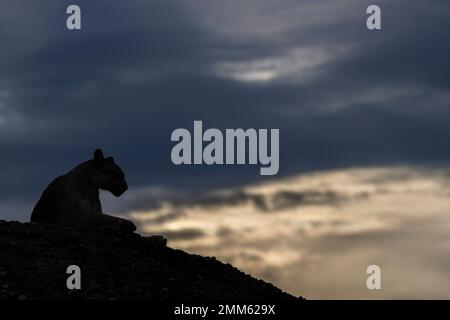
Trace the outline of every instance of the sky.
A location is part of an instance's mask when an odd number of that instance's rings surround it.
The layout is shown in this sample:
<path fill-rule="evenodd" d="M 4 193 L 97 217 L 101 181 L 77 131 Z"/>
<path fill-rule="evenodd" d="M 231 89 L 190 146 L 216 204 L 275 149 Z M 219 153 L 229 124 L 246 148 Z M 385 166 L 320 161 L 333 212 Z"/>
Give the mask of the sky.
<path fill-rule="evenodd" d="M 176 198 L 159 198 L 159 205 L 151 209 L 132 211 L 129 216 L 137 222 L 143 232 L 150 234 L 164 234 L 169 240 L 169 245 L 194 253 L 216 257 L 233 264 L 253 275 L 271 282 L 290 293 L 310 299 L 450 299 L 449 257 L 450 233 L 450 170 L 403 166 L 383 167 L 356 167 L 349 169 L 327 170 L 291 176 L 274 182 L 248 185 L 241 188 L 227 188 L 204 194 L 178 194 Z M 381 290 L 367 290 L 367 266 L 376 265 L 381 268 Z"/>
<path fill-rule="evenodd" d="M 424 249 L 408 261 L 441 284 L 446 279 L 445 262 L 437 254 L 445 251 L 448 204 L 444 195 L 450 155 L 450 67 L 449 56 L 450 2 L 443 0 L 417 1 L 307 0 L 188 0 L 76 1 L 82 12 L 82 31 L 69 31 L 66 27 L 66 8 L 75 1 L 4 1 L 0 5 L 0 219 L 26 221 L 41 192 L 51 180 L 92 157 L 93 151 L 100 146 L 106 155 L 113 155 L 126 174 L 130 190 L 119 199 L 102 193 L 105 212 L 133 218 L 142 232 L 164 232 L 173 244 L 195 253 L 215 255 L 301 296 L 323 298 L 371 297 L 375 295 L 343 276 L 334 282 L 327 277 L 334 269 L 351 270 L 341 261 L 359 261 L 353 267 L 357 274 L 375 250 L 383 262 L 421 243 Z M 192 129 L 194 120 L 202 120 L 206 128 L 280 128 L 280 169 L 277 176 L 259 176 L 256 166 L 175 166 L 170 159 L 170 133 L 177 128 Z M 409 285 L 413 271 L 402 281 L 399 263 L 392 263 L 391 286 L 375 297 L 449 297 L 450 293 L 440 286 L 428 290 L 424 284 Z M 371 31 L 366 28 L 366 7 L 377 3 L 382 8 L 382 30 Z M 370 189 L 387 189 L 386 193 L 355 194 L 344 188 L 359 189 L 366 174 L 371 177 Z M 264 235 L 268 235 L 274 253 L 266 261 L 258 262 Z M 239 235 L 246 224 L 258 226 L 258 230 L 247 234 L 252 239 L 229 242 L 230 234 Z M 443 237 L 442 245 L 428 251 L 428 238 Z M 313 250 L 317 250 L 317 266 L 311 263 Z M 428 204 L 426 208 L 410 205 L 411 201 Z M 368 216 L 367 229 L 360 220 Z M 231 225 L 222 225 L 215 214 Z M 288 281 L 295 272 L 299 281 Z M 326 182 L 316 185 L 317 176 Z M 322 283 L 334 284 L 326 290 Z M 346 181 L 340 191 L 340 178 Z M 424 183 L 433 186 L 413 188 Z M 414 198 L 407 192 L 416 189 Z"/>

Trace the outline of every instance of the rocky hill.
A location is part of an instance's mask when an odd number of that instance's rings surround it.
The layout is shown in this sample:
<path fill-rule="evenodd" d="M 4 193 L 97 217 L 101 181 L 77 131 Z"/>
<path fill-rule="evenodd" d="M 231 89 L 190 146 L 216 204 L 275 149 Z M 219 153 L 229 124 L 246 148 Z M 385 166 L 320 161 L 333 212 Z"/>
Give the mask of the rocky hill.
<path fill-rule="evenodd" d="M 167 247 L 164 239 L 160 237 L 144 237 L 134 232 L 117 227 L 87 224 L 75 226 L 62 226 L 40 223 L 30 223 L 8 222 L 0 220 L 0 299 L 146 299 L 192 301 L 237 300 L 268 300 L 273 301 L 288 300 L 293 301 L 297 299 L 270 284 L 247 275 L 230 265 L 222 263 L 216 259 L 194 255 Z M 81 290 L 69 290 L 66 285 L 67 278 L 71 275 L 66 272 L 69 265 L 78 265 L 81 270 Z"/>

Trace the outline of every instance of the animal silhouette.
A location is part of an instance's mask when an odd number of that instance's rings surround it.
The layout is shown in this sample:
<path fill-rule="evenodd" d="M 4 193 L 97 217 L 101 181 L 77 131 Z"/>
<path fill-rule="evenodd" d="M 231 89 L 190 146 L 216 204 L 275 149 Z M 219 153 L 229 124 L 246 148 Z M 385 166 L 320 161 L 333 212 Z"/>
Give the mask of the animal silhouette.
<path fill-rule="evenodd" d="M 99 196 L 99 189 L 106 190 L 118 197 L 124 193 L 128 188 L 123 171 L 114 161 L 112 157 L 105 158 L 101 149 L 94 150 L 94 158 L 79 165 L 66 174 L 58 177 L 52 181 L 44 191 L 34 208 L 31 217 L 31 222 L 44 222 L 71 223 L 88 221 L 105 222 L 114 222 L 126 225 L 134 231 L 136 228 L 131 221 L 107 215 L 103 213 Z"/>

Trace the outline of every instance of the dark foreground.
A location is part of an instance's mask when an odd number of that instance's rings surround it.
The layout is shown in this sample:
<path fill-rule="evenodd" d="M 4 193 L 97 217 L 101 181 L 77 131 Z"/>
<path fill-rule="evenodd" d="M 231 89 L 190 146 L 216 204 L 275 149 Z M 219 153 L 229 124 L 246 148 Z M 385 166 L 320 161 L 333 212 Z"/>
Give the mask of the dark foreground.
<path fill-rule="evenodd" d="M 184 301 L 247 300 L 276 301 L 294 301 L 298 299 L 282 291 L 271 284 L 256 279 L 240 271 L 229 264 L 223 264 L 215 259 L 190 254 L 169 248 L 158 237 L 144 237 L 136 233 L 114 227 L 88 225 L 64 227 L 47 224 L 24 223 L 0 221 L 0 299 L 16 299 L 20 300 L 37 299 L 98 299 L 105 300 L 128 299 L 142 299 Z M 66 272 L 69 265 L 78 265 L 81 270 L 81 290 L 69 290 L 65 284 L 69 276 Z"/>

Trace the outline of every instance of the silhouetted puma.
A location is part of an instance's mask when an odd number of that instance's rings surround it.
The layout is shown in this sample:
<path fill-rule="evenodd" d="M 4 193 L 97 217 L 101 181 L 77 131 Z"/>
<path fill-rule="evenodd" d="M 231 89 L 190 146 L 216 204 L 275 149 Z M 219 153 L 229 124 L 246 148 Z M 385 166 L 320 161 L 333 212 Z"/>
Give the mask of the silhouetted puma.
<path fill-rule="evenodd" d="M 137 230 L 131 221 L 103 214 L 99 197 L 99 189 L 110 191 L 117 197 L 123 194 L 128 188 L 123 171 L 120 168 L 114 161 L 112 157 L 105 158 L 101 150 L 97 149 L 94 153 L 94 158 L 79 165 L 66 174 L 58 177 L 46 188 L 34 209 L 31 216 L 31 222 L 46 221 L 64 223 L 70 223 L 88 221 L 121 223 L 129 229 Z"/>

